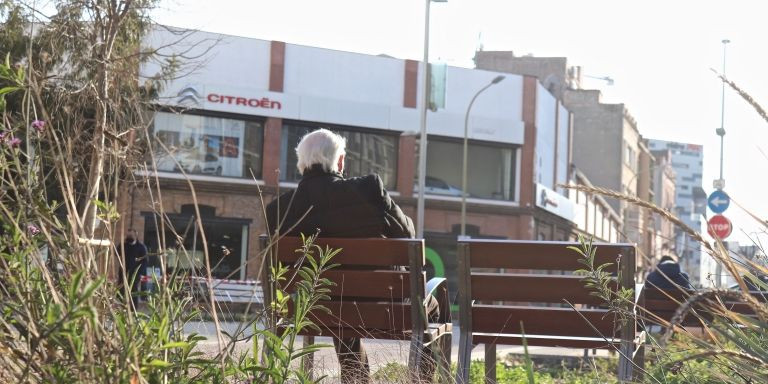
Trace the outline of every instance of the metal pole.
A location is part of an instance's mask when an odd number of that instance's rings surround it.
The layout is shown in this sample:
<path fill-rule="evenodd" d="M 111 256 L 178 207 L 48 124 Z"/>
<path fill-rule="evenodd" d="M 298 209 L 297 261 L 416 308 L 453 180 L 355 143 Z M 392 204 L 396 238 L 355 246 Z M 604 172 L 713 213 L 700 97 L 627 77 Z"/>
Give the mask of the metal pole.
<path fill-rule="evenodd" d="M 426 125 L 427 109 L 428 99 L 429 101 L 428 88 L 429 77 L 428 75 L 429 27 L 430 4 L 432 0 L 425 0 L 425 21 L 423 59 L 421 67 L 422 83 L 421 91 L 422 93 L 422 100 L 420 108 L 420 132 L 419 153 L 418 176 L 417 218 L 416 237 L 423 238 L 424 230 L 424 208 L 425 203 L 424 198 L 426 169 L 427 147 L 427 129 Z"/>
<path fill-rule="evenodd" d="M 723 183 L 723 169 L 724 135 L 725 135 L 724 122 L 725 89 L 725 83 L 723 80 L 722 84 L 721 107 L 721 126 L 717 131 L 717 133 L 720 137 L 720 173 L 719 182 Z M 722 274 L 722 266 L 721 262 L 716 260 L 715 274 L 716 276 L 715 287 L 721 287 L 722 283 L 720 275 Z M 726 39 L 722 39 L 723 49 L 723 65 L 722 76 L 726 78 L 726 48 L 730 40 Z M 722 184 L 720 186 L 722 189 Z"/>
<path fill-rule="evenodd" d="M 461 235 L 463 238 L 466 234 L 466 212 L 467 178 L 467 168 L 468 146 L 468 121 L 471 109 L 478 96 L 485 90 L 503 80 L 504 76 L 498 76 L 488 84 L 483 87 L 474 95 L 469 104 L 465 116 L 464 128 L 463 149 L 462 176 L 462 181 L 461 220 Z"/>
<path fill-rule="evenodd" d="M 720 168 L 719 179 L 723 181 L 723 160 L 724 144 L 723 146 L 725 132 L 724 125 L 724 117 L 725 95 L 725 82 L 722 82 L 721 109 L 721 126 L 717 133 L 720 137 Z M 723 65 L 722 76 L 726 78 L 726 48 L 728 43 L 730 43 L 729 39 L 722 40 L 723 46 Z"/>

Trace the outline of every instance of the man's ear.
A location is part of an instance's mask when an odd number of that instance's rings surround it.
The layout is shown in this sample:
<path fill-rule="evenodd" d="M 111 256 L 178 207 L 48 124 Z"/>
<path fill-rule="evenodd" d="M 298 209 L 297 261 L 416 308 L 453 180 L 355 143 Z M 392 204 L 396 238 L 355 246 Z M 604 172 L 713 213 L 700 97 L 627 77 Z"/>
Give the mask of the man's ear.
<path fill-rule="evenodd" d="M 341 154 L 338 160 L 337 167 L 337 169 L 339 173 L 343 173 L 344 169 L 344 161 L 345 155 Z"/>

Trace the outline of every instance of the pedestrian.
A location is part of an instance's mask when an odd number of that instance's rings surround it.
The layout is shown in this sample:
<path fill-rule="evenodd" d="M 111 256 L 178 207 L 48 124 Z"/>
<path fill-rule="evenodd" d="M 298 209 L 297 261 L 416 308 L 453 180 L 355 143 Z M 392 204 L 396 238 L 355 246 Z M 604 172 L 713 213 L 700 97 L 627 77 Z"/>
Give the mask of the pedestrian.
<path fill-rule="evenodd" d="M 147 250 L 145 245 L 139 241 L 137 231 L 130 227 L 126 232 L 126 236 L 124 241 L 118 249 L 118 254 L 122 256 L 122 263 L 125 267 L 125 269 L 120 268 L 118 279 L 120 290 L 124 289 L 124 280 L 130 284 L 131 299 L 135 309 L 138 304 L 141 288 L 141 278 L 146 275 L 147 265 Z"/>
<path fill-rule="evenodd" d="M 272 235 L 281 230 L 292 236 L 316 234 L 319 229 L 319 237 L 354 238 L 413 238 L 415 233 L 412 221 L 389 196 L 380 177 L 374 174 L 361 177 L 346 178 L 342 175 L 344 167 L 346 139 L 326 129 L 319 129 L 305 135 L 296 147 L 297 167 L 302 177 L 296 189 L 285 193 L 266 207 L 268 226 Z M 359 338 L 333 338 L 334 344 L 340 365 L 342 383 L 367 383 L 371 380 L 367 356 Z M 425 352 L 424 364 L 420 373 L 428 378 L 434 371 L 434 364 Z M 427 300 L 427 312 L 430 317 L 439 315 L 437 300 Z M 280 228 L 276 227 L 279 219 Z"/>
<path fill-rule="evenodd" d="M 682 288 L 688 290 L 692 290 L 694 289 L 690 282 L 689 277 L 686 273 L 682 271 L 680 266 L 672 256 L 663 256 L 660 260 L 655 269 L 648 274 L 646 280 L 646 284 L 649 284 L 659 289 L 669 289 Z"/>

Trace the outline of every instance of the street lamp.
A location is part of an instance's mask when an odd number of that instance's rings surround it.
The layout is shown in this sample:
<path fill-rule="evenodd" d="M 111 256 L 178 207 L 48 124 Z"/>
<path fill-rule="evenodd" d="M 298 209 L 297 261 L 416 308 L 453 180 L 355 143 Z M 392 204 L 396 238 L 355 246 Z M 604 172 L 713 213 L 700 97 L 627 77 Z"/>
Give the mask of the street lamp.
<path fill-rule="evenodd" d="M 422 85 L 421 89 L 422 95 L 422 101 L 420 111 L 420 136 L 419 151 L 418 178 L 417 215 L 416 238 L 423 238 L 424 224 L 424 198 L 426 166 L 427 144 L 427 131 L 426 122 L 427 110 L 429 102 L 428 86 L 430 79 L 428 72 L 429 46 L 429 27 L 430 7 L 431 1 L 440 2 L 447 2 L 447 0 L 425 0 L 425 22 L 423 58 L 421 69 L 422 77 Z"/>
<path fill-rule="evenodd" d="M 461 213 L 461 235 L 463 238 L 466 234 L 466 212 L 467 178 L 467 167 L 468 145 L 468 122 L 471 109 L 478 96 L 487 89 L 494 85 L 500 83 L 506 76 L 500 75 L 497 76 L 489 83 L 482 88 L 474 95 L 469 104 L 465 116 L 463 150 L 462 175 L 462 190 Z"/>
<path fill-rule="evenodd" d="M 716 133 L 720 138 L 720 166 L 719 179 L 713 184 L 716 189 L 724 189 L 723 168 L 723 141 L 725 133 L 724 124 L 724 116 L 725 94 L 725 81 L 722 81 L 721 115 L 721 124 L 720 128 L 716 129 Z M 722 75 L 724 79 L 726 75 L 726 48 L 728 43 L 731 41 L 727 39 L 722 39 L 723 49 L 723 66 Z"/>
<path fill-rule="evenodd" d="M 601 76 L 581 75 L 584 77 L 600 80 L 604 81 L 606 82 L 608 86 L 610 86 L 614 85 L 614 79 L 608 76 L 604 76 L 600 77 Z"/>

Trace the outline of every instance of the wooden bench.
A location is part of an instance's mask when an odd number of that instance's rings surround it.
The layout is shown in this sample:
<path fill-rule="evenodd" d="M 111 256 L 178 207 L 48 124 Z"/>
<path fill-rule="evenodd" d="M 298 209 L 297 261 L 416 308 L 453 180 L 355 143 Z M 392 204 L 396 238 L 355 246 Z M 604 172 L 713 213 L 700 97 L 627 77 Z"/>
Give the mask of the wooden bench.
<path fill-rule="evenodd" d="M 321 302 L 331 312 L 315 311 L 309 318 L 320 328 L 319 332 L 307 329 L 304 342 L 313 343 L 313 336 L 325 336 L 367 338 L 398 340 L 410 340 L 409 366 L 413 381 L 417 381 L 423 348 L 429 346 L 437 358 L 437 371 L 446 377 L 450 377 L 451 321 L 446 282 L 444 278 L 433 279 L 426 285 L 424 246 L 423 240 L 407 239 L 340 239 L 318 238 L 315 243 L 323 248 L 342 249 L 333 259 L 332 263 L 341 265 L 322 275 L 337 284 L 330 288 L 330 300 Z M 294 251 L 301 248 L 301 238 L 285 237 L 268 247 L 267 237 L 261 236 L 261 250 L 266 250 L 265 282 L 272 281 L 269 270 L 270 260 L 290 266 L 302 255 Z M 426 295 L 435 295 L 440 307 L 440 317 L 436 323 L 429 323 L 424 305 L 412 306 L 411 302 L 423 304 Z M 265 304 L 271 302 L 273 286 L 264 283 Z M 305 367 L 311 371 L 311 355 L 305 362 Z M 287 292 L 292 292 L 292 286 L 282 288 Z"/>
<path fill-rule="evenodd" d="M 680 289 L 661 289 L 657 287 L 647 285 L 642 288 L 638 302 L 638 318 L 643 326 L 656 325 L 666 328 L 670 326 L 670 322 L 678 308 L 692 295 L 697 291 Z M 705 300 L 694 305 L 678 325 L 688 328 L 700 328 L 713 319 L 713 307 L 717 313 L 721 311 L 717 307 L 743 315 L 750 316 L 756 315 L 752 307 L 742 301 L 726 298 L 722 298 L 722 308 L 712 300 Z M 759 302 L 766 302 L 768 292 L 753 291 L 749 293 Z"/>
<path fill-rule="evenodd" d="M 499 240 L 461 240 L 458 244 L 458 261 L 460 332 L 459 359 L 456 383 L 468 383 L 471 351 L 476 344 L 485 344 L 486 368 L 486 382 L 495 382 L 496 345 L 522 345 L 524 339 L 528 346 L 620 349 L 619 380 L 632 380 L 636 333 L 634 318 L 618 330 L 613 316 L 603 309 L 601 299 L 593 295 L 578 275 L 570 272 L 586 267 L 577 260 L 583 256 L 566 247 L 580 245 L 571 242 L 514 241 Z M 630 244 L 608 244 L 596 243 L 595 266 L 612 263 L 605 271 L 609 273 L 621 272 L 621 280 L 612 286 L 634 289 L 635 247 Z M 581 309 L 577 311 L 568 306 L 556 307 L 551 305 L 567 303 Z"/>

